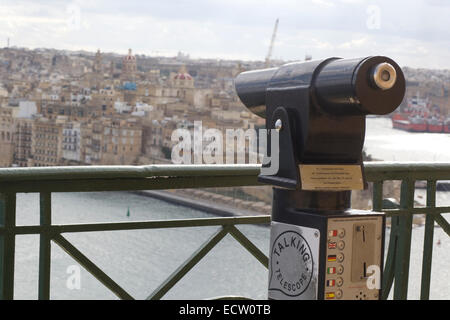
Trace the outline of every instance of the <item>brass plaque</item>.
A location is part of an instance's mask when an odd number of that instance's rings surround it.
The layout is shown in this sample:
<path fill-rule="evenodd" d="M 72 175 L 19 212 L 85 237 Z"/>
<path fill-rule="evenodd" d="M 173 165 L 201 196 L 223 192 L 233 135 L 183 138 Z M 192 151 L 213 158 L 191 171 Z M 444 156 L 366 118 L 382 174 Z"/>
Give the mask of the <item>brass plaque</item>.
<path fill-rule="evenodd" d="M 302 186 L 302 190 L 338 191 L 353 190 L 363 190 L 364 186 L 362 174 L 362 169 L 360 165 L 299 165 Z"/>

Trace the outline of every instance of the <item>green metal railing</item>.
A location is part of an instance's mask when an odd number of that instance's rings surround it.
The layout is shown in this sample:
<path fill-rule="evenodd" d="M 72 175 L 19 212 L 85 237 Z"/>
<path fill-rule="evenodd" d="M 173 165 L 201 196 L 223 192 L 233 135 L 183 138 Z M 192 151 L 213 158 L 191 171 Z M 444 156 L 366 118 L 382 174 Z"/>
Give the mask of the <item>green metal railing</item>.
<path fill-rule="evenodd" d="M 174 271 L 154 292 L 149 295 L 148 299 L 160 299 L 213 248 L 229 233 L 260 262 L 268 268 L 268 257 L 250 241 L 236 226 L 244 224 L 270 224 L 270 216 L 235 217 L 167 220 L 56 225 L 52 224 L 51 195 L 56 192 L 123 191 L 169 189 L 246 186 L 258 186 L 257 178 L 260 168 L 255 165 L 205 165 L 199 166 L 152 165 L 144 166 L 66 167 L 30 168 L 14 168 L 0 169 L 0 299 L 14 299 L 14 283 L 15 235 L 39 234 L 40 238 L 38 299 L 50 299 L 51 240 L 57 244 L 118 297 L 124 299 L 134 298 L 65 238 L 62 234 L 83 232 L 218 226 L 218 230 L 185 262 Z M 373 210 L 384 211 L 391 219 L 391 230 L 386 262 L 383 277 L 383 298 L 387 298 L 392 286 L 394 286 L 394 299 L 407 299 L 413 214 L 426 214 L 422 270 L 421 299 L 429 299 L 434 226 L 435 222 L 441 226 L 446 233 L 450 235 L 450 225 L 441 214 L 450 212 L 450 206 L 436 207 L 436 181 L 441 180 L 450 180 L 450 164 L 426 163 L 365 163 L 366 180 L 373 182 Z M 16 226 L 16 193 L 33 192 L 40 194 L 40 225 Z M 398 208 L 383 208 L 383 182 L 387 180 L 402 180 L 400 203 Z M 414 208 L 414 195 L 415 183 L 419 180 L 427 180 L 427 203 L 425 208 Z"/>

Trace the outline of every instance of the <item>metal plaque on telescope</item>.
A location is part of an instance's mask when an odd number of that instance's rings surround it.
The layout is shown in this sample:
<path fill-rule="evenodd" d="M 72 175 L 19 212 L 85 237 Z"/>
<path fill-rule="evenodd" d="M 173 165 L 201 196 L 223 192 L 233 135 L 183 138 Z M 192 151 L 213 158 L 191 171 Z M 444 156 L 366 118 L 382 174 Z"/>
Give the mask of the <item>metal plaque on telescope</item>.
<path fill-rule="evenodd" d="M 362 165 L 307 165 L 301 164 L 299 167 L 300 171 L 302 190 L 329 191 L 364 190 L 364 182 L 362 170 Z"/>

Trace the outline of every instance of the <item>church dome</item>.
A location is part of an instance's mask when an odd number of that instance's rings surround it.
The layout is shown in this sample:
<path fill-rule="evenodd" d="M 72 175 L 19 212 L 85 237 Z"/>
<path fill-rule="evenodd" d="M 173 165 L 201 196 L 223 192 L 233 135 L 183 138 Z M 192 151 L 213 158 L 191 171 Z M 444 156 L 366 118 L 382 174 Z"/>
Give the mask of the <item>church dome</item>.
<path fill-rule="evenodd" d="M 194 79 L 192 77 L 187 71 L 185 66 L 182 66 L 178 72 L 178 74 L 174 76 L 174 79 L 177 80 L 190 80 Z"/>
<path fill-rule="evenodd" d="M 182 74 L 178 74 L 174 77 L 175 79 L 184 80 L 191 80 L 192 78 L 188 73 L 184 73 Z"/>

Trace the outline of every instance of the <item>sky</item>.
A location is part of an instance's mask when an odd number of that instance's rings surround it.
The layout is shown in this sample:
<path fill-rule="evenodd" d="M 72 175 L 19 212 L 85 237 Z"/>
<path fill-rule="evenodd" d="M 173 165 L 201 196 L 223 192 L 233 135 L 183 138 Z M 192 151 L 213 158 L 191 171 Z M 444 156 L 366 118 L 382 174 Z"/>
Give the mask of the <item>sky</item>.
<path fill-rule="evenodd" d="M 0 0 L 0 48 L 5 46 L 9 37 L 11 46 L 34 48 L 48 48 L 111 52 L 126 54 L 131 47 L 134 53 L 155 56 L 174 56 L 180 51 L 188 54 L 193 58 L 207 58 L 253 60 L 264 60 L 267 55 L 276 19 L 280 18 L 272 55 L 272 59 L 293 60 L 303 60 L 308 53 L 315 60 L 334 56 L 346 58 L 374 55 L 383 55 L 391 57 L 401 65 L 418 68 L 450 69 L 450 0 L 277 0 L 273 1 L 265 0 L 121 0 L 74 0 L 70 1 L 54 0 L 25 1 L 21 0 Z"/>

